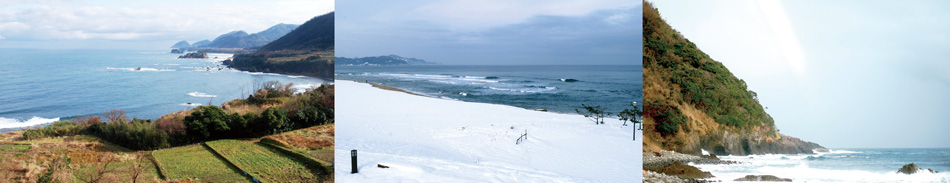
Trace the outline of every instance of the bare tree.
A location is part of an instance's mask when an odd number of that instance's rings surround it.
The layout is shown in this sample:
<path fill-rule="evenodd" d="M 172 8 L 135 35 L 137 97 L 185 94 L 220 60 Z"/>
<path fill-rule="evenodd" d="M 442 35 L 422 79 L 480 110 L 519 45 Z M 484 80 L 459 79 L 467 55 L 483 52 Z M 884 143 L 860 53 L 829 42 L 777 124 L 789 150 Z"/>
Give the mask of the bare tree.
<path fill-rule="evenodd" d="M 131 182 L 133 183 L 137 183 L 137 180 L 141 175 L 147 167 L 148 162 L 147 157 L 141 154 L 136 154 L 136 159 L 131 162 L 133 164 L 130 166 L 130 170 L 129 173 L 131 177 Z"/>
<path fill-rule="evenodd" d="M 98 165 L 94 165 L 96 171 L 87 173 L 85 173 L 89 175 L 81 176 L 78 178 L 84 182 L 91 183 L 95 183 L 102 182 L 108 178 L 107 174 L 111 174 L 115 171 L 115 167 L 110 167 L 109 165 L 114 163 L 118 161 L 118 158 L 113 153 L 109 152 L 105 152 L 100 154 L 97 161 Z"/>
<path fill-rule="evenodd" d="M 125 121 L 129 121 L 128 118 L 123 110 L 115 109 L 113 109 L 103 114 L 105 115 L 102 115 L 107 118 L 111 122 Z"/>

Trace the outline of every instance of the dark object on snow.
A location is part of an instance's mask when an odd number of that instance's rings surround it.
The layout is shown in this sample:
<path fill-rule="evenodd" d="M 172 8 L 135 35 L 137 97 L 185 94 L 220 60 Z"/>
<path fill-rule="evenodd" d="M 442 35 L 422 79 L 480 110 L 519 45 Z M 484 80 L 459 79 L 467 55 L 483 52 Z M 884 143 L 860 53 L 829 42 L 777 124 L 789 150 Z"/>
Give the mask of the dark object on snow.
<path fill-rule="evenodd" d="M 382 168 L 391 168 L 388 166 L 380 164 L 377 164 L 377 167 Z"/>
<path fill-rule="evenodd" d="M 351 150 L 351 168 L 352 166 L 351 174 L 353 174 L 358 173 L 357 164 L 357 151 L 358 150 L 355 149 Z"/>

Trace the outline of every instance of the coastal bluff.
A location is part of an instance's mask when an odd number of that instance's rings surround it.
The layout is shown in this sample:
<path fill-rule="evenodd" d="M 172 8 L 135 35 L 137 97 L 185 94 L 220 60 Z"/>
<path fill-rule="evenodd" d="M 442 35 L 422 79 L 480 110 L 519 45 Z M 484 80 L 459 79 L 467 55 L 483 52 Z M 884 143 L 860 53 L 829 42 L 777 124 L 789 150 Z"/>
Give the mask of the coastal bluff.
<path fill-rule="evenodd" d="M 788 154 L 812 154 L 814 149 L 823 147 L 818 144 L 780 133 L 774 119 L 765 111 L 765 107 L 759 103 L 759 95 L 750 89 L 745 81 L 737 77 L 722 63 L 713 59 L 685 36 L 671 27 L 660 15 L 659 11 L 649 3 L 644 2 L 643 11 L 643 83 L 644 108 L 643 121 L 644 139 L 643 148 L 645 152 L 659 152 L 665 150 L 670 150 L 685 154 L 700 155 L 704 151 L 717 155 Z"/>

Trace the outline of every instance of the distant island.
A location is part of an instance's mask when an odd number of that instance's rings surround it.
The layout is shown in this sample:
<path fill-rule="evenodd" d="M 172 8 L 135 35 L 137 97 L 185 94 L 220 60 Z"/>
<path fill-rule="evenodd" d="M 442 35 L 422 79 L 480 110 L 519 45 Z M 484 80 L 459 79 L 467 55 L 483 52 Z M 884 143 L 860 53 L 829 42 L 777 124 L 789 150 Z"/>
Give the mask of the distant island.
<path fill-rule="evenodd" d="M 332 79 L 334 71 L 333 67 L 334 57 L 334 13 L 332 12 L 327 14 L 318 16 L 297 27 L 288 33 L 252 52 L 236 54 L 232 60 L 225 60 L 223 64 L 235 69 L 253 72 L 265 72 L 308 76 L 328 79 Z"/>
<path fill-rule="evenodd" d="M 403 57 L 393 54 L 389 55 L 370 57 L 358 57 L 352 58 L 340 57 L 336 57 L 336 66 L 378 66 L 401 65 L 436 65 L 437 63 L 415 58 Z"/>

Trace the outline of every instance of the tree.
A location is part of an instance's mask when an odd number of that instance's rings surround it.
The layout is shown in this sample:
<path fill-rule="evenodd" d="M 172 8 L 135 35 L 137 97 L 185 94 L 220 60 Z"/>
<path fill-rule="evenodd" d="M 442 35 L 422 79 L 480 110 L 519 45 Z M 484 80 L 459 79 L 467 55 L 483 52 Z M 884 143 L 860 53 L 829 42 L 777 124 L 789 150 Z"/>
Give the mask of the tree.
<path fill-rule="evenodd" d="M 187 128 L 186 133 L 195 138 L 201 139 L 216 138 L 222 135 L 230 129 L 227 122 L 228 115 L 220 108 L 212 105 L 213 106 L 202 106 L 194 110 L 191 115 L 185 117 L 183 122 Z"/>
<path fill-rule="evenodd" d="M 276 107 L 271 107 L 262 112 L 261 117 L 264 121 L 268 128 L 273 131 L 269 134 L 274 134 L 287 131 L 293 126 L 289 121 L 285 112 Z"/>
<path fill-rule="evenodd" d="M 604 120 L 603 119 L 607 116 L 609 116 L 613 114 L 609 112 L 605 112 L 606 108 L 599 106 L 590 106 L 583 104 L 582 103 L 583 112 L 579 109 L 574 109 L 577 113 L 582 115 L 592 121 L 596 124 L 604 124 Z"/>
<path fill-rule="evenodd" d="M 103 116 L 107 118 L 110 122 L 127 121 L 128 121 L 128 118 L 123 110 L 116 109 L 112 109 L 109 111 L 104 113 Z"/>
<path fill-rule="evenodd" d="M 617 115 L 620 119 L 620 120 L 624 122 L 623 126 L 626 126 L 626 122 L 630 122 L 634 124 L 634 135 L 633 140 L 635 140 L 636 134 L 635 130 L 642 130 L 641 118 L 643 114 L 636 102 L 632 102 L 634 103 L 631 103 L 632 109 L 625 109 L 622 111 Z M 640 124 L 639 129 L 637 128 L 637 124 Z"/>

